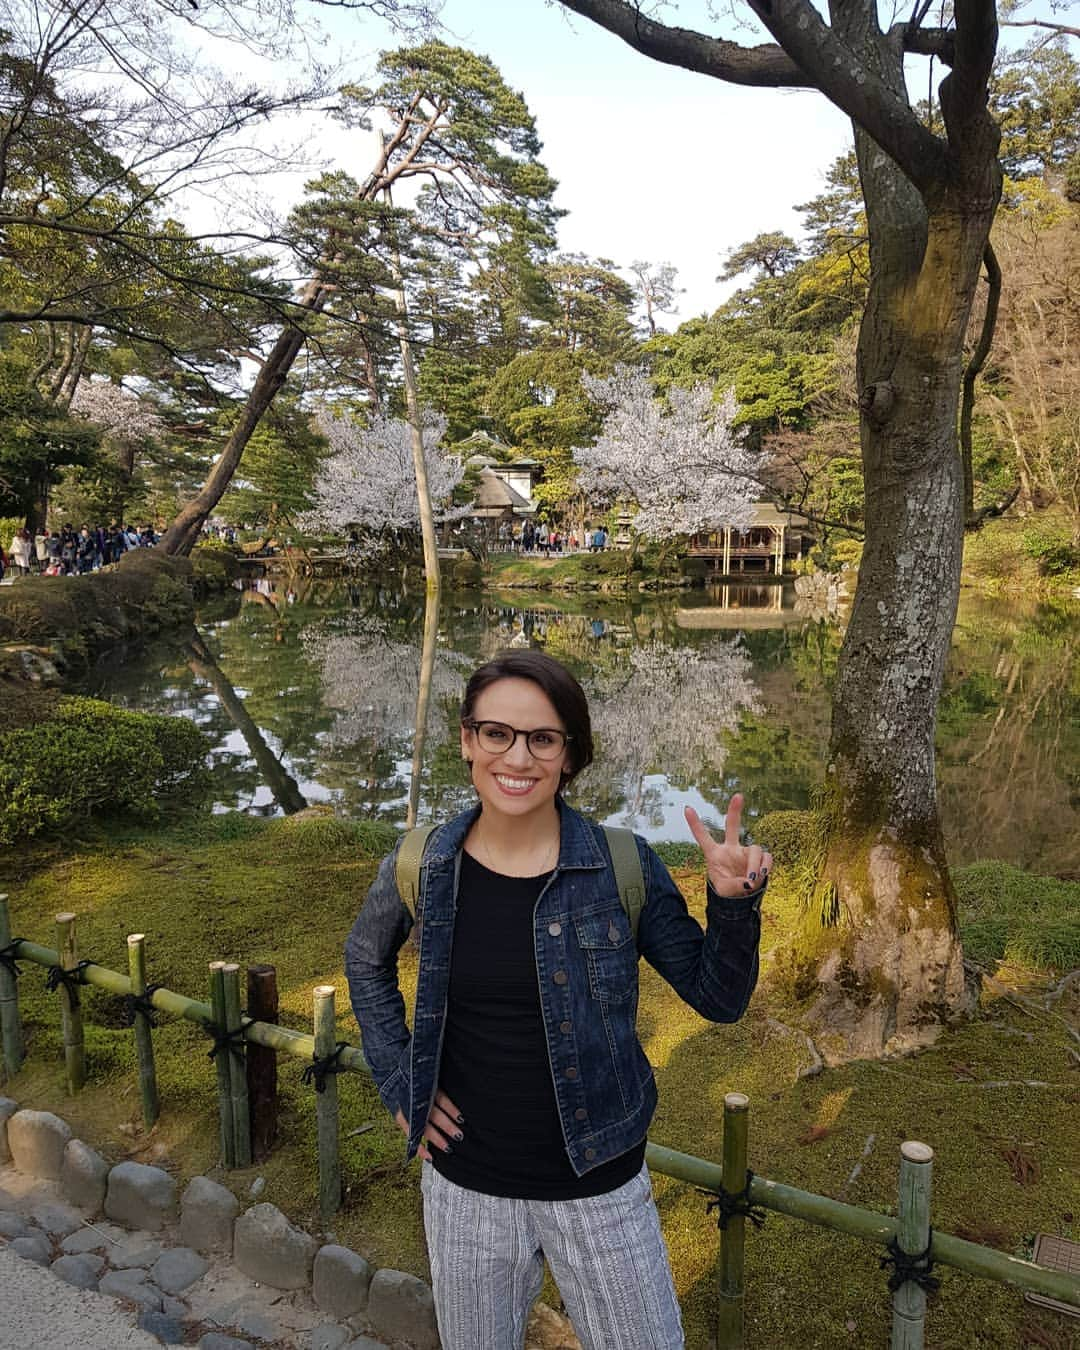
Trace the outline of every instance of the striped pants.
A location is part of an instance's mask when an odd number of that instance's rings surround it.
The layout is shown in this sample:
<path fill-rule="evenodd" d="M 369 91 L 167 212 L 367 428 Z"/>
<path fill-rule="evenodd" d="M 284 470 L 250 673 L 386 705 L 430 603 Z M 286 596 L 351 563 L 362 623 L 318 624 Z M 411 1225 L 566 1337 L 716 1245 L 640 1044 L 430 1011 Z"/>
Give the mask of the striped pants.
<path fill-rule="evenodd" d="M 494 1197 L 456 1186 L 425 1162 L 422 1173 L 424 1217 L 437 1317 L 443 1350 L 521 1350 L 530 1309 L 541 1288 L 545 1256 L 584 1350 L 681 1350 L 684 1344 L 680 1314 L 646 1167 L 628 1183 L 605 1195 L 569 1201 L 537 1201 Z"/>

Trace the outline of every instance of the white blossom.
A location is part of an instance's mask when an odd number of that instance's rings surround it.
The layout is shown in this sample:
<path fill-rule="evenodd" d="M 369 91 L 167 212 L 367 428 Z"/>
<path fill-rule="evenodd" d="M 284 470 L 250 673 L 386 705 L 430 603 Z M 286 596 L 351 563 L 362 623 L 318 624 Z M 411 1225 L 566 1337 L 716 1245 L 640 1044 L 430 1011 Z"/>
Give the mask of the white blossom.
<path fill-rule="evenodd" d="M 99 425 L 111 440 L 129 443 L 137 443 L 156 438 L 162 434 L 165 425 L 151 402 L 138 396 L 124 387 L 106 379 L 90 379 L 79 382 L 71 403 L 71 411 L 82 419 Z"/>
<path fill-rule="evenodd" d="M 315 421 L 331 448 L 314 487 L 314 505 L 301 522 L 306 529 L 325 529 L 339 533 L 355 525 L 370 540 L 376 540 L 390 531 L 419 529 L 420 516 L 409 423 L 377 413 L 365 427 L 348 418 L 322 412 Z M 458 518 L 466 508 L 448 507 L 449 498 L 464 474 L 463 461 L 439 447 L 447 422 L 442 416 L 425 411 L 422 431 L 429 489 L 437 521 Z"/>
<path fill-rule="evenodd" d="M 668 394 L 666 410 L 658 400 L 645 370 L 621 366 L 607 379 L 583 374 L 583 385 L 589 397 L 606 411 L 602 428 L 595 446 L 574 449 L 572 456 L 581 469 L 581 488 L 598 500 L 625 500 L 637 506 L 633 529 L 648 538 L 662 539 L 730 526 L 743 529 L 751 524 L 753 504 L 760 486 L 756 478 L 759 454 L 745 446 L 745 434 L 732 426 L 738 408 L 731 390 L 716 402 L 712 388 L 703 382 L 689 389 L 673 388 Z"/>

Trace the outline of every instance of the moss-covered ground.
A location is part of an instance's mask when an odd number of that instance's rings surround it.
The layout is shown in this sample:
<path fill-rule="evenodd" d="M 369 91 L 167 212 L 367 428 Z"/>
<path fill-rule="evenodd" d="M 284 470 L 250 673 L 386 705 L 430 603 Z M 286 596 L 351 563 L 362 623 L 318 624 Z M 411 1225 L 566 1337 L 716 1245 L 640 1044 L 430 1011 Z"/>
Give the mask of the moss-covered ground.
<path fill-rule="evenodd" d="M 1013 916 L 1024 907 L 1024 874 L 1001 876 L 991 868 L 958 879 L 973 944 L 995 975 L 976 1018 L 944 1035 L 936 1048 L 901 1062 L 857 1064 L 799 1079 L 810 1058 L 804 1040 L 786 1029 L 784 1009 L 766 975 L 746 1017 L 736 1026 L 711 1026 L 687 1009 L 652 971 L 643 967 L 640 1032 L 657 1071 L 662 1101 L 650 1136 L 658 1143 L 713 1159 L 720 1157 L 722 1095 L 737 1088 L 751 1097 L 750 1165 L 762 1175 L 885 1212 L 894 1202 L 899 1142 L 916 1137 L 935 1147 L 934 1226 L 1023 1255 L 1039 1231 L 1077 1239 L 1080 1083 L 1065 999 L 1043 1012 L 1035 993 L 1061 973 L 998 963 L 1026 955 L 987 928 L 999 890 Z M 341 1039 L 357 1040 L 347 1006 L 341 944 L 389 839 L 383 830 L 317 817 L 270 821 L 224 815 L 150 831 L 118 827 L 86 840 L 39 846 L 4 866 L 16 934 L 53 946 L 53 915 L 62 908 L 78 912 L 81 953 L 115 969 L 125 969 L 127 932 L 145 932 L 151 979 L 204 999 L 208 960 L 276 964 L 284 1024 L 309 1029 L 312 986 L 329 980 L 338 988 Z M 27 965 L 19 987 L 31 1046 L 26 1066 L 6 1090 L 26 1105 L 57 1110 L 110 1158 L 130 1157 L 167 1166 L 181 1179 L 216 1168 L 217 1134 L 214 1076 L 205 1036 L 189 1023 L 166 1019 L 154 1033 L 164 1114 L 150 1134 L 141 1129 L 131 1033 L 123 1028 L 119 1002 L 89 988 L 85 995 L 90 1084 L 76 1099 L 64 1094 L 56 996 L 45 994 L 43 971 Z M 747 1344 L 756 1347 L 880 1347 L 888 1341 L 888 1300 L 878 1250 L 774 1215 L 747 1239 Z M 415 1168 L 402 1169 L 402 1143 L 366 1077 L 340 1078 L 346 1204 L 332 1231 L 379 1264 L 426 1273 Z M 928 1345 L 943 1350 L 1075 1347 L 1077 1322 L 1029 1306 L 1015 1292 L 946 1270 L 929 1321 Z M 227 1179 L 243 1199 L 254 1176 L 266 1177 L 264 1197 L 317 1231 L 314 1093 L 300 1084 L 301 1062 L 282 1061 L 281 1145 L 269 1160 Z M 657 1175 L 656 1189 L 692 1350 L 707 1348 L 714 1309 L 716 1230 L 694 1189 Z M 767 899 L 763 947 L 768 953 L 798 918 L 780 866 Z M 684 850 L 668 855 L 695 913 L 703 904 L 702 885 Z M 1080 885 L 1053 896 L 1054 914 L 1076 926 Z M 415 957 L 407 947 L 400 965 L 406 996 L 414 991 Z M 1041 882 L 1027 878 L 1027 899 L 1039 898 Z"/>

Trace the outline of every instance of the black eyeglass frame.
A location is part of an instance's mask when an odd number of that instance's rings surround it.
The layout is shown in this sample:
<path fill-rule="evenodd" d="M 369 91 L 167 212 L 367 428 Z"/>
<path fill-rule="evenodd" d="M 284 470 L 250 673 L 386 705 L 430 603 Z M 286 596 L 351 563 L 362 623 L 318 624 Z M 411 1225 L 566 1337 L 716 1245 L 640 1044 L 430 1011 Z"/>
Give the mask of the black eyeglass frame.
<path fill-rule="evenodd" d="M 551 762 L 564 752 L 568 743 L 574 739 L 572 735 L 558 728 L 548 727 L 540 727 L 529 730 L 519 729 L 495 719 L 484 719 L 468 718 L 462 720 L 462 726 L 471 731 L 479 737 L 481 726 L 493 726 L 503 728 L 512 734 L 512 741 L 500 750 L 496 751 L 483 747 L 489 754 L 498 755 L 507 754 L 520 736 L 524 736 L 529 754 L 538 760 Z M 539 734 L 553 735 L 562 737 L 563 744 L 552 754 L 538 754 L 531 744 L 532 737 Z"/>

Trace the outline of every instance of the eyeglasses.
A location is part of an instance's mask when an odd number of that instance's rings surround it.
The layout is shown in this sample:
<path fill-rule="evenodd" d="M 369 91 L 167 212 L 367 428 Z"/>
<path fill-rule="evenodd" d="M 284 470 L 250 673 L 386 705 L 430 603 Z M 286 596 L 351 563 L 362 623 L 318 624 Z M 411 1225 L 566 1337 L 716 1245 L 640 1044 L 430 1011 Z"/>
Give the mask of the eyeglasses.
<path fill-rule="evenodd" d="M 538 760 L 553 760 L 561 754 L 572 737 L 563 731 L 552 728 L 538 728 L 528 731 L 517 729 L 497 721 L 488 720 L 464 719 L 462 725 L 476 734 L 480 747 L 489 753 L 497 755 L 507 752 L 515 743 L 519 736 L 524 736 L 529 753 Z"/>

